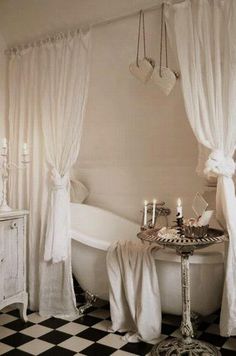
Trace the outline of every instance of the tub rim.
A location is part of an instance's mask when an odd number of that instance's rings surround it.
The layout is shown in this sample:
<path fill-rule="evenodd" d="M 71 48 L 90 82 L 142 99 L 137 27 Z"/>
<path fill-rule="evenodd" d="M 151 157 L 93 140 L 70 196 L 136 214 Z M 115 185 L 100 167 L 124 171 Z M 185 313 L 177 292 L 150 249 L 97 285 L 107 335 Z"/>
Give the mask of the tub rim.
<path fill-rule="evenodd" d="M 71 239 L 93 248 L 105 251 L 107 251 L 110 245 L 108 241 L 101 240 L 97 239 L 93 239 L 92 236 L 90 236 L 77 230 L 73 229 L 70 230 L 71 238 Z"/>
<path fill-rule="evenodd" d="M 76 203 L 70 202 L 70 206 L 77 206 L 82 207 L 86 209 L 90 209 L 94 211 L 99 211 L 111 216 L 112 216 L 121 220 L 122 222 L 122 220 L 131 224 L 134 226 L 138 227 L 140 230 L 140 224 L 139 224 L 135 221 L 129 219 L 125 217 L 108 210 L 105 209 L 101 207 L 96 206 L 84 203 Z M 70 229 L 75 230 L 73 227 Z"/>
<path fill-rule="evenodd" d="M 90 247 L 104 251 L 107 251 L 110 245 L 108 241 L 93 239 L 93 237 L 74 229 L 71 229 L 71 239 L 78 242 Z M 217 251 L 207 252 L 201 252 L 197 251 L 190 259 L 190 264 L 220 264 L 224 263 L 224 257 L 222 253 Z M 170 262 L 180 263 L 180 256 L 177 255 L 174 250 L 167 248 L 159 248 L 154 254 L 154 258 L 159 261 L 163 261 Z M 138 238 L 137 241 L 141 241 Z"/>

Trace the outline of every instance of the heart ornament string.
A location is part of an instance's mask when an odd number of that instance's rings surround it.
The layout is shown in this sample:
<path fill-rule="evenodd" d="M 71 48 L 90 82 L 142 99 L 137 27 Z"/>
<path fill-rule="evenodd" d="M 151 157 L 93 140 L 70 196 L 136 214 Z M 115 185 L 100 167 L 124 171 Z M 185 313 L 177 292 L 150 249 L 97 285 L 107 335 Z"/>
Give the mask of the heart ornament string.
<path fill-rule="evenodd" d="M 151 79 L 154 84 L 158 85 L 159 88 L 168 96 L 173 89 L 176 83 L 176 81 L 179 76 L 179 74 L 170 69 L 168 65 L 168 53 L 167 34 L 167 30 L 165 21 L 164 16 L 164 4 L 163 2 L 161 9 L 161 29 L 160 34 L 161 32 L 160 45 L 160 57 L 159 68 L 155 67 L 154 71 L 153 71 Z M 164 42 L 165 50 L 165 66 L 162 65 L 163 51 L 163 44 Z M 163 33 L 164 31 L 164 35 L 163 37 Z"/>
<path fill-rule="evenodd" d="M 145 83 L 151 78 L 154 69 L 155 63 L 152 59 L 147 57 L 146 50 L 146 42 L 145 29 L 145 25 L 144 12 L 140 9 L 139 16 L 138 34 L 137 47 L 136 60 L 135 62 L 130 64 L 129 69 L 132 75 L 133 75 L 142 82 Z M 140 52 L 141 28 L 142 26 L 143 44 L 143 50 L 144 54 L 142 59 L 140 59 Z"/>

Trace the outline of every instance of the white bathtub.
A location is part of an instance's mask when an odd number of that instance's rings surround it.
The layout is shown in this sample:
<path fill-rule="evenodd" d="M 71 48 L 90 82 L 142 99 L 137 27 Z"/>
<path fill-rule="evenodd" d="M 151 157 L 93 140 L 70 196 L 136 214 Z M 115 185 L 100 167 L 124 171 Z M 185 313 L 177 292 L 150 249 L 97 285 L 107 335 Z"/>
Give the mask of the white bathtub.
<path fill-rule="evenodd" d="M 137 233 L 139 230 L 139 225 L 118 216 L 112 213 L 99 208 L 83 204 L 71 204 L 72 227 L 71 231 L 72 241 L 72 265 L 73 273 L 83 290 L 87 290 L 102 299 L 108 300 L 108 281 L 106 269 L 106 252 L 109 246 L 113 241 L 129 239 L 130 240 L 137 240 Z M 191 266 L 191 309 L 203 315 L 208 315 L 215 311 L 220 307 L 223 287 L 223 243 L 197 252 L 190 258 Z M 162 311 L 166 313 L 180 315 L 182 311 L 181 304 L 181 290 L 180 257 L 176 255 L 174 251 L 169 249 L 165 249 L 157 252 L 156 261 L 161 297 Z"/>

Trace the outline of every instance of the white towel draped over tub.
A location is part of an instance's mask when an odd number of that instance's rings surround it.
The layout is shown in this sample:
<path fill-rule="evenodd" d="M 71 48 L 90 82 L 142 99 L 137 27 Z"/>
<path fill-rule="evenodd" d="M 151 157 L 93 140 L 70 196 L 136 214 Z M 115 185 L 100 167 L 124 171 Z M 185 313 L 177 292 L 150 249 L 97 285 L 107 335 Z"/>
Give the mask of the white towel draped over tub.
<path fill-rule="evenodd" d="M 155 341 L 161 335 L 161 305 L 158 280 L 154 256 L 159 247 L 155 245 L 144 244 L 139 241 L 135 242 L 129 241 L 116 241 L 109 249 L 107 255 L 107 268 L 110 285 L 109 293 L 110 301 L 110 307 L 112 324 L 111 331 L 127 332 L 125 339 L 130 342 L 145 341 Z"/>

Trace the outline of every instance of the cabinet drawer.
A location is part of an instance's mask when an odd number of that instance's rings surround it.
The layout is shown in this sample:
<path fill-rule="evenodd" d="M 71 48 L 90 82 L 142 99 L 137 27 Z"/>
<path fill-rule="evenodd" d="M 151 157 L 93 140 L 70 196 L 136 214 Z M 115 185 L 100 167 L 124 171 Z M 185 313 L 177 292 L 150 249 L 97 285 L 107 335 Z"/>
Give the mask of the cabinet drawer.
<path fill-rule="evenodd" d="M 0 222 L 0 235 L 4 235 L 1 239 L 3 245 L 2 264 L 0 261 L 3 277 L 3 299 L 7 298 L 18 293 L 23 290 L 24 286 L 24 218 L 17 218 L 19 219 L 14 219 Z"/>

